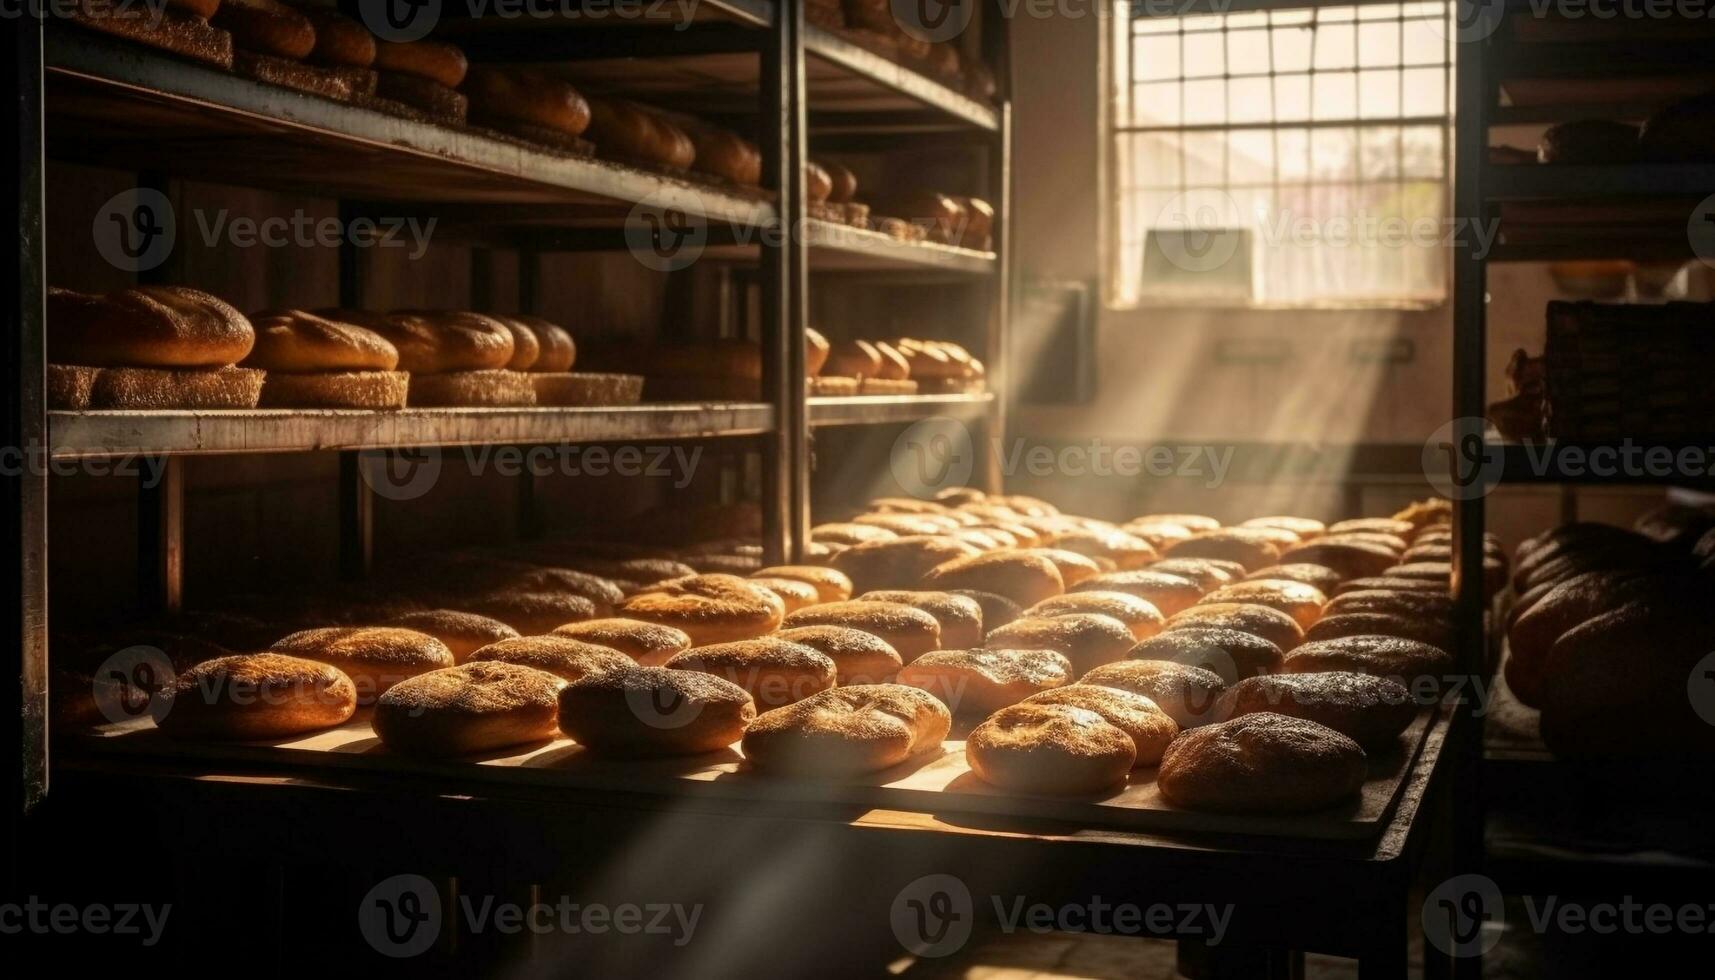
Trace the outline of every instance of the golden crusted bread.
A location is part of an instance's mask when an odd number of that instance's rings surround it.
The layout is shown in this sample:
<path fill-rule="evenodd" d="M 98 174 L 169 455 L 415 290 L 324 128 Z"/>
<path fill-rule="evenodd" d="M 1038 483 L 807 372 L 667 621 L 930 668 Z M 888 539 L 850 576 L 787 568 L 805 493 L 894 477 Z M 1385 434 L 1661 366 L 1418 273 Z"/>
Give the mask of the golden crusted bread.
<path fill-rule="evenodd" d="M 948 561 L 929 570 L 921 579 L 923 586 L 938 589 L 970 589 L 1001 595 L 1022 606 L 1029 606 L 1065 592 L 1065 582 L 1059 567 L 1047 555 L 1010 552 L 997 552 L 972 555 Z"/>
<path fill-rule="evenodd" d="M 1214 721 L 1213 709 L 1226 684 L 1220 676 L 1204 668 L 1167 661 L 1147 660 L 1125 660 L 1099 667 L 1083 675 L 1076 683 L 1116 688 L 1149 697 L 1182 728 L 1196 727 Z"/>
<path fill-rule="evenodd" d="M 623 670 L 600 672 L 568 684 L 560 694 L 559 724 L 564 733 L 595 752 L 619 755 L 695 755 L 718 751 L 738 740 L 757 713 L 750 695 L 735 683 L 698 671 L 636 666 Z"/>
<path fill-rule="evenodd" d="M 1293 813 L 1325 809 L 1356 796 L 1366 777 L 1366 757 L 1354 740 L 1315 722 L 1263 711 L 1183 733 L 1170 745 L 1161 762 L 1156 781 L 1165 799 L 1176 806 L 1192 809 L 1234 812 Z"/>
<path fill-rule="evenodd" d="M 1123 785 L 1136 760 L 1136 747 L 1132 737 L 1094 711 L 1063 704 L 1019 704 L 1001 709 L 972 731 L 966 742 L 967 762 L 975 775 L 998 788 L 1013 792 L 1048 795 L 1087 795 Z"/>
<path fill-rule="evenodd" d="M 792 579 L 807 583 L 816 589 L 821 602 L 843 601 L 852 597 L 852 582 L 846 575 L 832 568 L 810 565 L 765 566 L 752 574 L 751 578 L 779 578 Z"/>
<path fill-rule="evenodd" d="M 1025 615 L 1035 618 L 1091 613 L 1104 615 L 1122 622 L 1128 628 L 1134 640 L 1143 640 L 1158 633 L 1166 621 L 1157 608 L 1148 601 L 1124 592 L 1087 591 L 1066 594 L 1047 599 L 1025 610 Z"/>
<path fill-rule="evenodd" d="M 214 368 L 236 364 L 248 355 L 256 337 L 251 324 L 236 308 L 207 293 L 184 286 L 142 286 L 115 291 L 105 295 L 91 295 L 54 287 L 49 290 L 46 307 L 49 359 L 55 363 L 109 367 Z"/>
<path fill-rule="evenodd" d="M 899 653 L 885 640 L 879 636 L 859 629 L 830 625 L 817 625 L 782 629 L 773 637 L 809 647 L 825 655 L 835 663 L 837 685 L 878 684 L 892 682 L 903 664 Z"/>
<path fill-rule="evenodd" d="M 1223 693 L 1214 713 L 1223 720 L 1260 712 L 1270 712 L 1320 723 L 1350 738 L 1362 746 L 1385 747 L 1393 743 L 1417 715 L 1418 705 L 1407 688 L 1395 680 L 1352 672 L 1336 671 L 1300 674 L 1279 674 L 1246 678 Z"/>
<path fill-rule="evenodd" d="M 1229 683 L 1260 674 L 1270 674 L 1280 671 L 1284 653 L 1275 643 L 1254 633 L 1212 626 L 1189 626 L 1163 632 L 1139 643 L 1127 653 L 1130 660 L 1159 660 L 1200 667 L 1213 672 Z"/>
<path fill-rule="evenodd" d="M 1037 693 L 1069 684 L 1074 677 L 1072 665 L 1063 655 L 1048 649 L 983 649 L 979 650 L 945 650 L 926 653 L 899 671 L 898 683 L 927 691 L 946 704 L 955 715 L 982 717 Z"/>
<path fill-rule="evenodd" d="M 1093 712 L 1128 735 L 1132 739 L 1135 749 L 1134 768 L 1153 766 L 1157 764 L 1168 746 L 1180 730 L 1178 724 L 1147 696 L 1116 688 L 1077 683 L 1033 694 L 1020 703 L 1027 705 L 1057 705 L 1078 708 Z"/>
<path fill-rule="evenodd" d="M 616 650 L 644 665 L 662 665 L 672 656 L 691 648 L 691 637 L 681 629 L 656 623 L 622 617 L 610 617 L 565 624 L 555 629 L 552 634 Z"/>
<path fill-rule="evenodd" d="M 474 651 L 495 642 L 520 636 L 515 629 L 498 620 L 471 612 L 449 609 L 432 609 L 406 613 L 391 620 L 387 625 L 409 629 L 435 637 L 447 646 L 457 663 L 464 663 Z"/>
<path fill-rule="evenodd" d="M 295 632 L 272 643 L 272 651 L 330 664 L 348 676 L 356 686 L 359 702 L 367 705 L 392 686 L 410 677 L 433 670 L 454 665 L 453 655 L 446 645 L 431 635 L 398 627 L 324 627 Z"/>
<path fill-rule="evenodd" d="M 844 602 L 826 603 L 801 610 L 785 618 L 783 625 L 788 628 L 821 625 L 848 627 L 875 635 L 887 643 L 896 651 L 903 662 L 908 663 L 925 653 L 940 648 L 941 625 L 932 615 L 916 608 L 897 603 L 850 600 Z"/>
<path fill-rule="evenodd" d="M 749 763 L 759 771 L 797 776 L 844 777 L 880 771 L 939 749 L 950 728 L 950 715 L 942 703 L 921 690 L 894 684 L 866 684 L 827 690 L 757 717 L 744 734 L 742 748 Z"/>
<path fill-rule="evenodd" d="M 392 687 L 377 702 L 372 725 L 387 749 L 407 754 L 442 757 L 470 754 L 513 745 L 549 741 L 557 736 L 558 695 L 565 682 L 552 674 L 521 665 L 499 662 L 472 662 L 419 675 Z"/>
<path fill-rule="evenodd" d="M 942 591 L 878 590 L 861 594 L 858 600 L 898 603 L 922 610 L 935 618 L 941 627 L 940 644 L 944 649 L 963 649 L 981 645 L 984 633 L 984 625 L 981 606 L 973 599 Z"/>
<path fill-rule="evenodd" d="M 774 636 L 765 636 L 752 639 L 695 647 L 671 658 L 665 665 L 668 669 L 698 671 L 728 680 L 747 691 L 760 710 L 784 706 L 835 686 L 837 675 L 835 661 L 813 648 Z"/>
<path fill-rule="evenodd" d="M 1071 613 L 1049 617 L 1026 617 L 992 631 L 984 638 L 984 646 L 993 649 L 1045 649 L 1057 651 L 1069 659 L 1077 674 L 1082 674 L 1100 665 L 1123 659 L 1135 642 L 1130 630 L 1122 621 L 1097 613 Z"/>
<path fill-rule="evenodd" d="M 357 704 L 357 691 L 351 679 L 331 664 L 273 652 L 222 657 L 200 663 L 178 674 L 157 724 L 170 735 L 182 739 L 255 740 L 279 738 L 342 724 L 352 716 Z"/>
<path fill-rule="evenodd" d="M 661 582 L 627 599 L 619 610 L 623 616 L 675 627 L 689 635 L 694 646 L 746 639 L 770 633 L 780 626 L 785 615 L 784 602 L 773 593 L 734 575 L 715 573 Z"/>
<path fill-rule="evenodd" d="M 300 310 L 273 310 L 253 314 L 250 319 L 255 331 L 255 343 L 242 365 L 272 372 L 299 374 L 340 371 L 393 371 L 398 365 L 399 351 L 377 332 L 358 325 L 340 322 Z"/>
<path fill-rule="evenodd" d="M 1120 592 L 1140 598 L 1151 603 L 1165 616 L 1170 617 L 1195 604 L 1206 591 L 1194 581 L 1176 574 L 1152 570 L 1136 570 L 1101 574 L 1085 580 L 1069 588 L 1069 592 Z"/>
<path fill-rule="evenodd" d="M 633 665 L 633 660 L 619 651 L 559 635 L 539 635 L 518 637 L 501 640 L 475 651 L 470 658 L 471 662 L 497 662 L 520 665 L 552 674 L 566 681 L 574 681 L 598 672 L 627 668 Z"/>
<path fill-rule="evenodd" d="M 1186 628 L 1206 628 L 1231 629 L 1253 634 L 1268 640 L 1284 651 L 1292 649 L 1304 640 L 1306 634 L 1291 615 L 1266 605 L 1234 602 L 1196 604 L 1168 618 L 1164 633 Z"/>

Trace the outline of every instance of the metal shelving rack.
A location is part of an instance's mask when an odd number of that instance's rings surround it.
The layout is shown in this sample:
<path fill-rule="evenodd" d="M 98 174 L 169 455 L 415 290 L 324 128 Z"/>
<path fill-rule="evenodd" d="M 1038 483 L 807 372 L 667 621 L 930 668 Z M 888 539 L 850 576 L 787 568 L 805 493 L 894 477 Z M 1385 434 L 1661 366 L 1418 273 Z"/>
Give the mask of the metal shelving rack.
<path fill-rule="evenodd" d="M 1529 446 L 1497 441 L 1485 433 L 1488 264 L 1576 259 L 1693 259 L 1686 223 L 1697 203 L 1715 190 L 1715 166 L 1703 164 L 1556 165 L 1491 163 L 1488 154 L 1492 127 L 1599 117 L 1636 121 L 1685 92 L 1674 88 L 1687 74 L 1715 68 L 1715 39 L 1705 30 L 1676 35 L 1669 26 L 1645 20 L 1590 27 L 1659 32 L 1644 46 L 1620 36 L 1589 43 L 1548 42 L 1519 36 L 1519 19 L 1533 14 L 1525 0 L 1504 0 L 1493 30 L 1454 39 L 1458 122 L 1455 152 L 1455 214 L 1472 219 L 1500 218 L 1500 234 L 1491 253 L 1482 254 L 1476 243 L 1456 249 L 1454 268 L 1454 438 L 1482 451 L 1464 454 L 1454 480 L 1474 489 L 1455 504 L 1454 584 L 1460 643 L 1468 672 L 1481 673 L 1485 656 L 1499 648 L 1499 615 L 1483 601 L 1482 562 L 1487 486 L 1523 485 L 1708 484 L 1704 481 L 1631 474 L 1594 474 L 1567 464 L 1569 450 L 1618 449 L 1625 443 L 1559 442 Z M 1486 833 L 1491 824 L 1490 802 L 1506 792 L 1517 798 L 1562 791 L 1591 778 L 1599 768 L 1555 760 L 1539 743 L 1532 751 L 1490 744 L 1482 716 L 1468 720 L 1456 741 L 1455 836 L 1461 870 L 1527 868 L 1533 881 L 1551 886 L 1569 872 L 1588 886 L 1599 871 L 1626 864 L 1618 855 L 1551 846 L 1521 863 L 1490 848 Z M 1654 79 L 1661 97 L 1586 104 L 1581 89 L 1568 89 L 1565 101 L 1536 94 L 1522 104 L 1502 97 L 1510 80 L 1618 78 Z M 1603 208 L 1601 223 L 1555 220 L 1557 216 Z M 1643 767 L 1607 767 L 1606 777 L 1641 779 Z M 1461 974 L 1479 975 L 1480 958 L 1457 961 Z M 1631 226 L 1617 232 L 1610 218 L 1616 214 Z M 1540 32 L 1543 23 L 1521 25 Z"/>
<path fill-rule="evenodd" d="M 1004 384 L 1010 115 L 1005 93 L 1005 26 L 997 8 L 985 22 L 983 42 L 1004 93 L 990 106 L 803 22 L 801 4 L 745 0 L 702 0 L 685 23 L 651 21 L 592 29 L 574 19 L 491 26 L 448 10 L 441 28 L 475 60 L 564 63 L 608 79 L 607 86 L 647 99 L 675 93 L 674 109 L 758 118 L 766 192 L 727 189 L 302 95 L 64 25 L 25 19 L 7 33 L 8 74 L 17 81 L 5 128 L 14 194 L 3 195 L 19 232 L 17 262 L 7 267 L 7 362 L 15 397 L 4 400 L 5 443 L 45 449 L 53 461 L 140 452 L 165 457 L 167 478 L 141 501 L 145 577 L 170 609 L 179 593 L 183 479 L 177 460 L 196 454 L 339 451 L 342 463 L 341 554 L 345 573 L 366 568 L 373 502 L 359 477 L 358 451 L 571 441 L 736 439 L 752 441 L 763 461 L 764 548 L 773 561 L 799 558 L 808 539 L 811 427 L 895 424 L 946 414 L 999 431 L 1002 400 L 988 394 L 908 397 L 808 398 L 803 381 L 809 291 L 822 270 L 926 281 L 987 282 L 992 298 L 983 353 L 994 388 Z M 122 159 L 134 169 L 339 199 L 348 216 L 387 201 L 392 213 L 423 206 L 488 246 L 518 248 L 525 259 L 544 252 L 622 249 L 624 218 L 639 201 L 701 218 L 713 229 L 804 228 L 803 235 L 758 236 L 756 245 L 731 245 L 711 234 L 709 259 L 750 262 L 760 269 L 764 377 L 759 401 L 558 409 L 408 409 L 394 414 L 347 411 L 49 412 L 45 406 L 43 207 L 45 167 L 60 159 L 95 162 Z M 905 242 L 807 218 L 801 176 L 811 132 L 836 130 L 844 144 L 886 147 L 924 135 L 979 144 L 990 154 L 988 197 L 996 205 L 995 252 Z M 5 672 L 21 766 L 7 768 L 26 811 L 47 787 L 47 469 L 4 481 L 19 603 L 8 608 L 6 628 L 19 639 L 21 670 Z M 356 263 L 342 255 L 341 301 L 357 299 Z M 532 302 L 534 261 L 520 261 L 522 303 Z"/>

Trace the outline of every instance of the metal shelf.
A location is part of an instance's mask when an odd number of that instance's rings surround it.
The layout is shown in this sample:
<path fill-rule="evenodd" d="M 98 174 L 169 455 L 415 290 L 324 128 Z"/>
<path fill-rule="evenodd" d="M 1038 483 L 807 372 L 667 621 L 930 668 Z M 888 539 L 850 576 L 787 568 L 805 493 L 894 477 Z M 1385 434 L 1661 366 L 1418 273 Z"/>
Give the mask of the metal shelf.
<path fill-rule="evenodd" d="M 930 108 L 984 132 L 999 132 L 1000 118 L 998 110 L 928 77 L 874 53 L 818 26 L 805 24 L 803 34 L 806 53 L 811 56 L 806 65 L 808 104 L 812 110 L 863 111 L 891 111 L 918 106 Z"/>
<path fill-rule="evenodd" d="M 1715 434 L 1706 440 L 1663 442 L 1640 438 L 1597 442 L 1554 440 L 1538 444 L 1488 443 L 1489 451 L 1501 453 L 1500 482 L 1511 484 L 1651 485 L 1704 486 L 1715 482 Z M 1705 472 L 1698 474 L 1659 472 L 1677 466 L 1681 451 L 1694 450 L 1700 455 Z M 1664 454 L 1671 458 L 1663 463 Z"/>
<path fill-rule="evenodd" d="M 815 397 L 808 398 L 810 426 L 825 426 L 873 425 L 907 423 L 934 417 L 948 417 L 964 422 L 974 422 L 984 419 L 994 401 L 993 393 L 890 396 Z"/>
<path fill-rule="evenodd" d="M 100 163 L 123 159 L 129 166 L 247 186 L 260 186 L 351 199 L 506 204 L 573 204 L 595 217 L 618 222 L 638 200 L 746 227 L 774 223 L 774 205 L 706 185 L 597 160 L 557 153 L 475 131 L 421 122 L 260 83 L 142 48 L 69 29 L 46 31 L 48 138 L 49 156 Z"/>
<path fill-rule="evenodd" d="M 756 435 L 773 431 L 775 415 L 771 405 L 747 403 L 665 404 L 594 408 L 407 409 L 396 412 L 325 410 L 98 411 L 49 413 L 49 447 L 54 460 L 123 455 L 183 455 L 466 446 L 485 444 L 539 444 L 620 441 L 659 441 Z"/>
<path fill-rule="evenodd" d="M 1484 167 L 1481 179 L 1484 199 L 1491 202 L 1521 200 L 1558 200 L 1575 201 L 1621 197 L 1683 197 L 1699 200 L 1715 191 L 1715 164 L 1647 164 L 1625 165 L 1525 164 L 1492 164 Z"/>

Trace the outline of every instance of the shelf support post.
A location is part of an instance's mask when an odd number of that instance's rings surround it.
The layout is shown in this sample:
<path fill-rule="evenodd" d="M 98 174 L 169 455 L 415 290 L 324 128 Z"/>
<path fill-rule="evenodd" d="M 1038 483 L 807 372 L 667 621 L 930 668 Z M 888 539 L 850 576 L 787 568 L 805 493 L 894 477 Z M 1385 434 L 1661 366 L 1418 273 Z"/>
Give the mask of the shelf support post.
<path fill-rule="evenodd" d="M 806 162 L 805 59 L 800 2 L 775 3 L 775 22 L 762 52 L 761 78 L 764 149 L 764 185 L 778 190 L 778 228 L 762 240 L 762 344 L 764 353 L 763 394 L 775 408 L 775 426 L 764 442 L 762 499 L 765 561 L 800 561 L 809 528 L 809 468 L 805 335 L 808 312 L 808 260 L 804 229 L 806 212 L 802 178 Z"/>
<path fill-rule="evenodd" d="M 184 483 L 185 462 L 182 457 L 160 456 L 153 461 L 154 465 L 145 468 L 139 492 L 138 535 L 139 556 L 138 577 L 143 608 L 152 613 L 177 614 L 183 607 Z"/>

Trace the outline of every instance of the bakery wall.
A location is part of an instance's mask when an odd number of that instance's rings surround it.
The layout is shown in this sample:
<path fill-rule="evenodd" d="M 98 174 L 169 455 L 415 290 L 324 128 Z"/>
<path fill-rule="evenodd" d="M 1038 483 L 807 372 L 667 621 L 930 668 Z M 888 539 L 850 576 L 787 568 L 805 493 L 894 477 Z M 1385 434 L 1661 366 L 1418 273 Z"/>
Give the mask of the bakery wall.
<path fill-rule="evenodd" d="M 1452 328 L 1450 305 L 1427 311 L 1265 311 L 1152 308 L 1110 310 L 1098 307 L 1094 344 L 1095 394 L 1087 405 L 1013 405 L 1009 433 L 1030 443 L 1059 445 L 1187 443 L 1243 447 L 1254 443 L 1295 442 L 1322 448 L 1311 455 L 1338 469 L 1342 444 L 1368 443 L 1417 448 L 1451 416 Z M 1099 287 L 1102 276 L 1102 187 L 1105 19 L 1063 16 L 1014 19 L 1015 196 L 1013 240 L 1020 280 L 1075 280 Z M 1137 478 L 1087 476 L 1070 481 L 1082 507 L 1110 516 L 1187 509 L 1233 519 L 1284 508 L 1319 517 L 1340 517 L 1355 506 L 1380 511 L 1428 490 L 1421 482 L 1374 481 L 1355 491 L 1330 478 L 1253 474 L 1212 491 L 1204 476 Z M 1557 296 L 1545 265 L 1493 265 L 1489 399 L 1502 398 L 1504 358 L 1515 346 L 1541 352 L 1544 304 Z M 1492 524 L 1510 540 L 1528 534 L 1572 507 L 1587 516 L 1628 521 L 1660 491 L 1580 490 L 1578 500 L 1565 503 L 1557 489 L 1508 488 L 1491 497 Z M 1014 356 L 1021 370 L 1038 355 L 1042 327 L 1014 314 Z M 1368 352 L 1399 340 L 1410 344 L 1409 361 L 1378 364 Z M 1259 363 L 1243 354 L 1261 347 L 1287 352 L 1278 363 Z M 1015 472 L 1010 484 L 1041 489 L 1046 483 Z"/>

